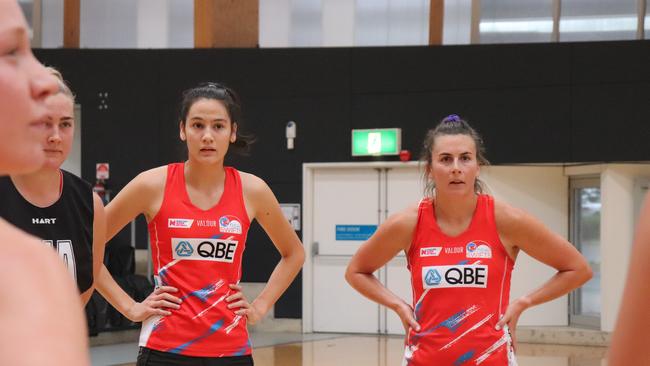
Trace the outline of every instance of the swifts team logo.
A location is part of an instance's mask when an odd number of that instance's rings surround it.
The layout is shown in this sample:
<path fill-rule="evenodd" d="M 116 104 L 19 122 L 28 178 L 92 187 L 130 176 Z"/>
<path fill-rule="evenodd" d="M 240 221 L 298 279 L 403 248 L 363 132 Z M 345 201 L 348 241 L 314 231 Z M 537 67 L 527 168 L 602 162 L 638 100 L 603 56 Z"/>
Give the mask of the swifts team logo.
<path fill-rule="evenodd" d="M 219 220 L 219 230 L 221 233 L 242 234 L 242 226 L 239 220 L 236 216 L 228 215 L 224 215 Z"/>
<path fill-rule="evenodd" d="M 479 240 L 475 240 L 470 242 L 466 245 L 466 258 L 492 258 L 492 254 L 491 249 L 488 243 L 484 241 Z"/>

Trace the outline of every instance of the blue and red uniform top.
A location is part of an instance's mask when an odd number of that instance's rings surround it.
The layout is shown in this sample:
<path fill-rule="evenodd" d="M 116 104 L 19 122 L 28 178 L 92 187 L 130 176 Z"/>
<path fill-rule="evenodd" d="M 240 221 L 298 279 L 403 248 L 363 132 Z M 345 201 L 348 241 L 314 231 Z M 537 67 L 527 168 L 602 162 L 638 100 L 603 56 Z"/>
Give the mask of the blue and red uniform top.
<path fill-rule="evenodd" d="M 509 305 L 510 279 L 514 264 L 500 240 L 494 216 L 494 202 L 491 196 L 478 194 L 476 207 L 469 227 L 458 236 L 451 237 L 442 232 L 436 221 L 433 199 L 422 199 L 418 209 L 418 219 L 412 242 L 407 255 L 413 294 L 415 316 L 421 327 L 419 333 L 411 329 L 407 335 L 404 364 L 411 366 L 431 365 L 450 366 L 472 365 L 495 366 L 516 365 L 508 329 L 495 330 L 495 326 Z"/>
<path fill-rule="evenodd" d="M 238 171 L 230 167 L 224 167 L 226 173 L 223 193 L 218 203 L 206 211 L 193 205 L 188 196 L 186 188 L 183 163 L 168 164 L 164 196 L 160 211 L 148 224 L 156 285 L 174 286 L 180 291 L 174 294 L 183 300 L 179 310 L 171 310 L 172 315 L 151 317 L 143 323 L 139 345 L 155 350 L 199 357 L 219 357 L 249 355 L 251 350 L 245 317 L 234 314 L 235 309 L 228 309 L 225 298 L 234 293 L 228 285 L 239 283 L 241 277 L 242 257 L 250 223 L 244 203 L 241 179 Z"/>

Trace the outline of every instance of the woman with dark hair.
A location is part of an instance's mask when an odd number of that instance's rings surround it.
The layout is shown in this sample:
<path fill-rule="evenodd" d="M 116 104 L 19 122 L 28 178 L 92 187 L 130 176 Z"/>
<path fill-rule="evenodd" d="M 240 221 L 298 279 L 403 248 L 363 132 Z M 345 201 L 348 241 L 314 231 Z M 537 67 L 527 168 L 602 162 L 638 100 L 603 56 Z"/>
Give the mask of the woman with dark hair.
<path fill-rule="evenodd" d="M 138 365 L 180 364 L 185 365 L 253 365 L 246 324 L 254 324 L 266 314 L 298 273 L 304 260 L 304 253 L 300 240 L 283 215 L 278 202 L 266 183 L 258 177 L 224 165 L 224 160 L 231 147 L 247 149 L 249 140 L 241 134 L 241 106 L 234 91 L 218 83 L 205 83 L 184 92 L 181 107 L 179 130 L 180 139 L 187 144 L 188 158 L 184 163 L 175 163 L 145 171 L 129 182 L 107 207 L 107 239 L 140 214 L 145 214 L 149 228 L 156 286 L 160 286 L 152 296 L 159 296 L 148 304 L 155 316 L 147 318 L 141 332 Z M 253 219 L 258 221 L 270 238 L 282 257 L 259 296 L 250 304 L 244 297 L 238 284 L 242 273 L 241 263 L 248 229 Z M 117 308 L 127 309 L 134 302 L 113 285 L 97 285 L 111 303 L 124 304 Z"/>
<path fill-rule="evenodd" d="M 591 278 L 591 269 L 582 255 L 567 241 L 544 226 L 540 221 L 521 210 L 494 199 L 485 193 L 483 184 L 478 177 L 481 166 L 487 164 L 481 137 L 468 123 L 456 115 L 450 115 L 426 134 L 422 158 L 426 164 L 425 177 L 427 181 L 426 195 L 420 203 L 391 216 L 355 254 L 347 268 L 346 279 L 361 294 L 395 311 L 402 321 L 407 334 L 404 361 L 404 365 L 458 365 L 468 363 L 486 365 L 516 365 L 514 354 L 516 324 L 521 314 L 527 308 L 558 298 L 579 286 Z M 519 250 L 558 270 L 557 274 L 541 287 L 509 303 L 510 277 Z M 406 253 L 414 298 L 412 306 L 385 288 L 372 274 L 402 251 Z"/>
<path fill-rule="evenodd" d="M 53 251 L 36 238 L 28 235 L 0 218 L 0 365 L 88 365 L 87 336 L 80 299 L 74 288 L 74 283 Z M 0 0 L 0 137 L 0 175 L 11 174 L 27 174 L 40 168 L 46 159 L 42 144 L 46 134 L 44 126 L 48 111 L 46 100 L 58 90 L 56 81 L 34 57 L 30 49 L 28 27 L 17 2 L 13 0 Z"/>

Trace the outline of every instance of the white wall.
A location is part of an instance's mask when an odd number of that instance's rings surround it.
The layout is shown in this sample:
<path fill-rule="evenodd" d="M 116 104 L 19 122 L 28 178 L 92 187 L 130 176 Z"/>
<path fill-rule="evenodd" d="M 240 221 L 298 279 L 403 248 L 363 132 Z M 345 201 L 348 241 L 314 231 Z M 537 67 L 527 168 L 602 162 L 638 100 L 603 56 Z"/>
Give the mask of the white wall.
<path fill-rule="evenodd" d="M 492 189 L 495 197 L 503 199 L 514 205 L 525 209 L 539 218 L 553 230 L 563 236 L 568 238 L 569 206 L 568 178 L 572 177 L 600 175 L 602 208 L 601 217 L 601 330 L 610 332 L 614 329 L 628 268 L 638 206 L 641 197 L 637 190 L 638 181 L 650 177 L 650 164 L 597 164 L 564 168 L 561 175 L 556 167 L 541 168 L 521 167 L 491 167 L 483 170 L 482 175 Z M 552 275 L 553 270 L 539 264 L 523 253 L 518 259 L 513 276 L 511 298 L 521 295 L 527 290 L 533 288 Z M 529 310 L 521 318 L 520 325 L 565 325 L 568 318 L 568 296 Z"/>
<path fill-rule="evenodd" d="M 538 218 L 552 230 L 563 237 L 568 238 L 568 179 L 565 175 L 562 167 L 499 166 L 498 166 L 493 166 L 482 169 L 480 176 L 487 183 L 492 195 L 496 198 L 524 210 Z M 534 290 L 554 275 L 556 270 L 533 259 L 525 253 L 521 252 L 518 256 L 512 276 L 510 297 L 511 301 Z M 568 324 L 568 295 L 549 302 L 529 309 L 520 318 L 519 325 L 526 326 L 563 326 Z"/>

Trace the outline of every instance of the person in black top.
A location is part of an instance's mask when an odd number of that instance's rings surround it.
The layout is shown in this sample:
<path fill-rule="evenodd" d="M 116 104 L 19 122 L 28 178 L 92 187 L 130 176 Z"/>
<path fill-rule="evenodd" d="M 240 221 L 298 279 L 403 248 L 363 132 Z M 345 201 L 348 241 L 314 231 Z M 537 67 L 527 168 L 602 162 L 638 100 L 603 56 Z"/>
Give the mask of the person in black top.
<path fill-rule="evenodd" d="M 0 207 L 0 216 L 17 227 L 43 240 L 44 243 L 54 248 L 66 265 L 69 273 L 75 278 L 83 303 L 86 304 L 93 292 L 93 283 L 103 261 L 105 230 L 104 208 L 100 198 L 93 192 L 90 184 L 60 168 L 71 150 L 74 131 L 74 96 L 63 80 L 58 71 L 48 67 L 51 74 L 57 77 L 59 84 L 59 92 L 46 99 L 47 115 L 46 127 L 47 135 L 42 147 L 46 157 L 44 165 L 36 172 L 0 178 L 0 195 L 3 199 L 3 203 Z"/>
<path fill-rule="evenodd" d="M 90 365 L 87 334 L 80 300 L 72 280 L 54 251 L 46 247 L 36 238 L 23 232 L 0 217 L 0 365 L 38 365 L 59 366 L 76 365 L 83 366 Z M 39 169 L 45 160 L 41 142 L 45 135 L 43 124 L 47 110 L 45 106 L 46 99 L 58 90 L 57 82 L 34 57 L 30 49 L 28 27 L 16 0 L 0 0 L 0 135 L 2 139 L 0 146 L 0 175 L 29 173 Z M 4 198 L 0 197 L 0 207 Z"/>

